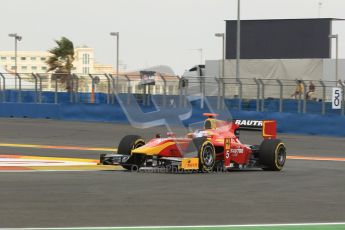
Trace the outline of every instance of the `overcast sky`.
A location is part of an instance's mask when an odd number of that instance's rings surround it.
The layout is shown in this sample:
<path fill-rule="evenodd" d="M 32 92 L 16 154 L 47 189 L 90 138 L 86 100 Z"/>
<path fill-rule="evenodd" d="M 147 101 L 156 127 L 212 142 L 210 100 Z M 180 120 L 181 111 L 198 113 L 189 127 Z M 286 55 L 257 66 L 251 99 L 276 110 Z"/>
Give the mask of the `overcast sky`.
<path fill-rule="evenodd" d="M 215 32 L 225 32 L 225 19 L 237 19 L 237 0 L 0 0 L 1 11 L 0 16 L 1 25 L 0 36 L 0 50 L 13 50 L 13 39 L 8 38 L 8 33 L 16 32 L 24 37 L 19 46 L 19 50 L 47 50 L 54 46 L 54 40 L 64 36 L 72 40 L 76 46 L 86 45 L 95 49 L 95 60 L 104 64 L 115 64 L 116 38 L 109 36 L 110 31 L 120 31 L 120 61 L 127 65 L 127 70 L 134 70 L 139 68 L 162 64 L 171 66 L 178 75 L 182 74 L 184 70 L 200 62 L 200 53 L 197 49 L 203 48 L 203 59 L 219 59 L 221 55 L 221 40 L 213 36 Z M 345 18 L 345 0 L 241 0 L 241 19 L 308 18 L 327 17 L 336 18 Z M 334 22 L 333 32 L 339 34 L 340 57 L 345 57 L 345 22 Z M 319 2 L 323 3 L 319 11 Z"/>

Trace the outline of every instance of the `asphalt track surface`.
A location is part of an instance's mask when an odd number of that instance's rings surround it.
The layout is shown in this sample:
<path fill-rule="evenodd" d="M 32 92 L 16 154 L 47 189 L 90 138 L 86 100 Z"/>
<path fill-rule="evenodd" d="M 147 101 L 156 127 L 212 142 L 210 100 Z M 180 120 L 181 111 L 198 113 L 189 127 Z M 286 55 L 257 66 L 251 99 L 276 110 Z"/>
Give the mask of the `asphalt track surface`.
<path fill-rule="evenodd" d="M 226 173 L 206 174 L 132 173 L 124 171 L 31 172 L 0 172 L 0 228 L 13 227 L 75 227 L 98 226 L 141 226 L 164 225 L 260 224 L 275 223 L 336 222 L 345 222 L 345 162 L 329 161 L 288 160 L 283 172 L 266 172 L 259 170 L 252 170 Z M 143 130 L 138 130 L 123 124 L 75 122 L 21 119 L 0 119 L 0 143 L 30 144 L 108 148 L 115 146 L 123 135 L 136 133 L 149 138 L 158 133 L 166 133 L 165 127 Z M 344 158 L 345 138 L 287 135 L 283 134 L 278 136 L 286 143 L 289 155 L 303 156 Z M 65 150 L 15 147 L 0 147 L 0 154 L 8 154 L 89 158 L 97 159 L 100 152 L 81 150 Z M 246 133 L 240 137 L 244 143 L 259 142 L 258 133 Z"/>

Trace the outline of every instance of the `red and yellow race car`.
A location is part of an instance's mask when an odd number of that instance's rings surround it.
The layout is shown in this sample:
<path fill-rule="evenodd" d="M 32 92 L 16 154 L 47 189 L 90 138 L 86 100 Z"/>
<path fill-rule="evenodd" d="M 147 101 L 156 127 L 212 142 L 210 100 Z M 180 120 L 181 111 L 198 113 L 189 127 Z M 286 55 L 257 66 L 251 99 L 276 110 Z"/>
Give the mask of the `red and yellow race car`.
<path fill-rule="evenodd" d="M 120 142 L 116 154 L 102 154 L 100 158 L 100 163 L 106 165 L 120 165 L 126 169 L 135 171 L 143 167 L 185 170 L 194 170 L 206 172 L 210 172 L 216 170 L 223 170 L 249 168 L 261 168 L 265 170 L 278 171 L 282 170 L 286 160 L 286 148 L 283 142 L 276 138 L 276 121 L 272 120 L 239 120 L 225 121 L 216 119 L 217 114 L 205 113 L 206 118 L 203 128 L 190 133 L 183 137 L 177 137 L 173 134 L 169 133 L 163 138 L 159 135 L 147 142 L 141 137 L 137 135 L 126 135 Z M 239 136 L 239 130 L 261 130 L 263 139 L 260 145 L 250 145 L 241 143 Z"/>

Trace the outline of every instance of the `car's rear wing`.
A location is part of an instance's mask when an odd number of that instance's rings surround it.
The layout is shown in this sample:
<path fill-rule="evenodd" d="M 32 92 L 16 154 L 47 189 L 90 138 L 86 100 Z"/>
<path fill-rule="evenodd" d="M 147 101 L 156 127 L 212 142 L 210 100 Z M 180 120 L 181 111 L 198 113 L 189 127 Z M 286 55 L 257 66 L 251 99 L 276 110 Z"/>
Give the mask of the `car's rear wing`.
<path fill-rule="evenodd" d="M 235 124 L 239 126 L 240 127 L 236 130 L 243 130 L 258 131 L 262 131 L 262 135 L 264 139 L 272 139 L 276 138 L 276 121 L 274 120 L 246 120 L 234 119 L 233 122 Z"/>

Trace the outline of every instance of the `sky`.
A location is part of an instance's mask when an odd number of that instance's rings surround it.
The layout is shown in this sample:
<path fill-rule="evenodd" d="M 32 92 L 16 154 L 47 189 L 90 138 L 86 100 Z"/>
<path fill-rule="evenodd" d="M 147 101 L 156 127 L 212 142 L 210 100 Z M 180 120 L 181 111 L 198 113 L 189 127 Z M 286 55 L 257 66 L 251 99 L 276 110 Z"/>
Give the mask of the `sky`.
<path fill-rule="evenodd" d="M 183 71 L 202 61 L 220 59 L 222 54 L 221 39 L 213 35 L 218 32 L 225 32 L 225 20 L 232 20 L 237 18 L 237 0 L 0 0 L 1 11 L 0 16 L 1 25 L 0 34 L 0 50 L 14 50 L 13 38 L 8 37 L 8 33 L 17 33 L 23 37 L 18 46 L 18 50 L 47 50 L 55 46 L 54 40 L 64 36 L 72 40 L 75 46 L 88 46 L 94 48 L 96 61 L 103 64 L 111 64 L 115 66 L 116 60 L 116 38 L 109 35 L 110 32 L 120 32 L 120 47 L 119 52 L 121 67 L 129 71 L 157 65 L 167 65 L 172 67 L 176 74 L 181 75 Z M 241 0 L 241 19 L 268 19 L 291 18 L 345 18 L 345 0 Z M 345 57 L 345 22 L 338 21 L 333 24 L 333 34 L 339 34 L 339 57 Z"/>

